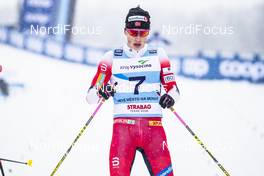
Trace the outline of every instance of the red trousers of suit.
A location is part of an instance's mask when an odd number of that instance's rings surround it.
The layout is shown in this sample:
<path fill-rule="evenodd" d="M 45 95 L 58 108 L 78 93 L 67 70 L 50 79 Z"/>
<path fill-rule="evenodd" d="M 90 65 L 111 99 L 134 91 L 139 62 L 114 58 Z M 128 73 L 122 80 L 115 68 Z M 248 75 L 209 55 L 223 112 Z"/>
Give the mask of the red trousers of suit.
<path fill-rule="evenodd" d="M 136 152 L 137 151 L 141 152 L 147 167 L 151 176 L 173 176 L 173 173 L 170 155 L 167 143 L 165 132 L 162 125 L 161 118 L 151 118 L 147 117 L 145 118 L 139 117 L 141 118 L 116 118 L 114 119 L 112 139 L 110 150 L 109 163 L 111 176 L 129 176 L 132 168 Z"/>

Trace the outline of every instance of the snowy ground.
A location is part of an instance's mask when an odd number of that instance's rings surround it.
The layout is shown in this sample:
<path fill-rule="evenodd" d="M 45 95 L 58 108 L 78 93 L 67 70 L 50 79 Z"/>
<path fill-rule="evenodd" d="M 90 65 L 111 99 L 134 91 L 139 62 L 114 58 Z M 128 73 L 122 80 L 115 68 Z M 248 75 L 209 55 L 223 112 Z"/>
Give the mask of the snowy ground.
<path fill-rule="evenodd" d="M 3 165 L 7 176 L 45 176 L 49 175 L 86 121 L 96 106 L 88 105 L 85 101 L 85 94 L 96 68 L 62 62 L 0 44 L 0 64 L 3 65 L 3 70 L 8 81 L 25 83 L 24 89 L 14 88 L 11 95 L 8 99 L 0 98 L 0 157 L 26 161 L 29 159 L 33 159 L 33 167 L 4 162 Z M 215 81 L 198 81 L 178 77 L 178 83 L 181 93 L 181 100 L 175 106 L 178 112 L 232 176 L 264 176 L 264 122 L 263 111 L 264 85 L 255 85 L 245 82 Z M 109 100 L 104 105 L 66 159 L 57 172 L 59 176 L 92 176 L 102 176 L 109 175 L 108 168 L 108 154 L 112 130 L 112 104 Z M 223 175 L 217 166 L 213 163 L 211 159 L 196 142 L 170 111 L 164 110 L 164 127 L 167 133 L 168 141 L 172 157 L 175 176 L 219 176 Z M 144 176 L 148 174 L 142 158 L 138 152 L 131 176 Z"/>

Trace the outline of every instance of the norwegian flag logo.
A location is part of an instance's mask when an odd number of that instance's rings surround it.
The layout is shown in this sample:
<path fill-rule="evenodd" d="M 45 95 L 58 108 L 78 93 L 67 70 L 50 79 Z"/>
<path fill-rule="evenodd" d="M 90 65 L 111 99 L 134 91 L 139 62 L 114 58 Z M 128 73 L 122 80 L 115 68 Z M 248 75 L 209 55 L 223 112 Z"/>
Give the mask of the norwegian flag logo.
<path fill-rule="evenodd" d="M 139 21 L 135 22 L 135 26 L 138 27 L 142 26 L 141 25 L 141 22 L 137 22 Z"/>

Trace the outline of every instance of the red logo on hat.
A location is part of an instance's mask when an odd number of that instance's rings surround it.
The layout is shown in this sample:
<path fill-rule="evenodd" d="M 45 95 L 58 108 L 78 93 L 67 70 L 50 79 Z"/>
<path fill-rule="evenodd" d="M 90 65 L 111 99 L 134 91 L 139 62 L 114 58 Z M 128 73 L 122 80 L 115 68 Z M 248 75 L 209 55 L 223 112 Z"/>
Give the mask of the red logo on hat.
<path fill-rule="evenodd" d="M 137 22 L 139 21 L 135 22 L 135 26 L 138 27 L 142 26 L 141 25 L 141 22 Z"/>

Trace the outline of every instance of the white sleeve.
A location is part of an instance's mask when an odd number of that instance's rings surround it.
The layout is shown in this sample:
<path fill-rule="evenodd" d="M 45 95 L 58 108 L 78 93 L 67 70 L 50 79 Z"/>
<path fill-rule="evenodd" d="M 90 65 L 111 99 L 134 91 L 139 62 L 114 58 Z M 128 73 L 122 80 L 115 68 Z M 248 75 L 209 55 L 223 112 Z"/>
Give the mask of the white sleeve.
<path fill-rule="evenodd" d="M 98 95 L 97 96 L 97 91 L 95 87 L 91 88 L 90 88 L 87 93 L 86 98 L 87 103 L 90 104 L 94 104 L 98 103 L 100 99 Z"/>
<path fill-rule="evenodd" d="M 173 88 L 168 92 L 168 96 L 169 95 L 174 99 L 175 103 L 179 101 L 180 97 L 180 94 L 176 87 L 177 86 L 173 86 Z"/>
<path fill-rule="evenodd" d="M 96 86 L 92 86 L 92 84 L 87 92 L 86 99 L 86 100 L 88 104 L 95 104 L 99 102 L 100 98 L 98 95 L 97 91 Z M 102 62 L 110 63 L 112 62 L 113 52 L 114 51 L 109 51 L 105 53 L 102 58 L 101 62 L 104 61 Z M 97 73 L 99 70 L 98 68 Z"/>
<path fill-rule="evenodd" d="M 174 85 L 173 85 L 172 89 L 171 89 L 166 93 L 169 95 L 173 98 L 176 103 L 180 98 L 180 94 L 178 89 L 177 84 L 176 84 Z M 161 64 L 164 60 L 168 60 L 169 63 L 169 59 L 168 56 L 163 48 L 159 47 L 158 50 L 158 55 L 160 59 Z M 173 75 L 175 76 L 174 73 Z M 175 80 L 175 84 L 176 82 Z"/>

